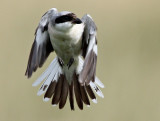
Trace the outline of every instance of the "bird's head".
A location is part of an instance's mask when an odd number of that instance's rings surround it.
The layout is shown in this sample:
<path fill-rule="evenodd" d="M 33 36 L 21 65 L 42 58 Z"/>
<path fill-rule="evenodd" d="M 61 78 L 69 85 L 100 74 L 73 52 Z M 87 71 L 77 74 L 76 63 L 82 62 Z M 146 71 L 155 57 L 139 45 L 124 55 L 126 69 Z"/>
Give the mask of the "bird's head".
<path fill-rule="evenodd" d="M 74 13 L 73 13 L 66 11 L 62 11 L 64 12 L 60 12 L 59 15 L 58 13 L 55 19 L 54 20 L 55 25 L 54 25 L 56 29 L 62 31 L 66 31 L 73 27 L 73 26 L 77 24 L 81 24 L 83 22 L 78 18 L 77 17 Z"/>

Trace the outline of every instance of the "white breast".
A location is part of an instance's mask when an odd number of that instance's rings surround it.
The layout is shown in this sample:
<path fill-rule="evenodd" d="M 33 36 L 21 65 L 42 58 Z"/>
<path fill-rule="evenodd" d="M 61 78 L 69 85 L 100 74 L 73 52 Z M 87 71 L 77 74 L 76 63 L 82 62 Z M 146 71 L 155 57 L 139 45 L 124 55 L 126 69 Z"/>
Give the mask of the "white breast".
<path fill-rule="evenodd" d="M 49 26 L 49 32 L 51 40 L 52 45 L 57 55 L 62 58 L 63 61 L 67 63 L 71 57 L 77 56 L 79 55 L 81 50 L 81 46 L 82 42 L 81 41 L 84 28 L 84 24 L 74 24 L 71 28 L 66 31 L 60 30 L 60 28 L 57 28 Z M 62 25 L 61 27 L 63 27 Z"/>

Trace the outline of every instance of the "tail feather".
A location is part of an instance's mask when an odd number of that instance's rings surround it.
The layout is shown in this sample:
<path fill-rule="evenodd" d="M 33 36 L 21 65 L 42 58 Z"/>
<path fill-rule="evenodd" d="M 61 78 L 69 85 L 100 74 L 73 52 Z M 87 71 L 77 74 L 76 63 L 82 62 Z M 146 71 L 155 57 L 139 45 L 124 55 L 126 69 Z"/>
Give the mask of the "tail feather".
<path fill-rule="evenodd" d="M 55 90 L 56 85 L 56 81 L 55 81 L 51 82 L 51 83 L 49 87 L 44 96 L 44 101 L 48 101 L 49 98 L 51 98 Z"/>
<path fill-rule="evenodd" d="M 92 77 L 92 79 L 90 82 L 80 83 L 79 76 L 83 68 L 84 60 L 80 57 L 79 56 L 79 61 L 77 69 L 73 75 L 73 79 L 70 84 L 66 79 L 65 75 L 62 71 L 62 67 L 60 66 L 58 62 L 58 58 L 56 57 L 51 63 L 49 67 L 46 70 L 33 84 L 33 86 L 37 86 L 39 84 L 45 79 L 45 80 L 38 92 L 38 95 L 45 93 L 44 97 L 44 101 L 48 101 L 52 96 L 52 105 L 54 106 L 58 104 L 59 102 L 59 109 L 61 109 L 65 106 L 67 98 L 68 94 L 69 95 L 69 99 L 70 105 L 71 110 L 74 110 L 74 94 L 78 106 L 82 111 L 83 109 L 83 103 L 87 105 L 88 106 L 90 106 L 90 102 L 89 98 L 91 98 L 94 103 L 97 103 L 97 101 L 96 97 L 94 93 L 94 91 L 97 95 L 103 98 L 104 97 L 99 87 L 104 88 L 104 85 L 96 76 L 94 81 Z M 91 75 L 95 72 L 89 72 L 92 73 Z"/>
<path fill-rule="evenodd" d="M 94 103 L 96 102 L 96 97 L 91 88 L 90 85 L 87 85 L 85 86 L 88 94 Z"/>
<path fill-rule="evenodd" d="M 56 65 L 57 63 L 57 58 L 55 58 L 44 72 L 32 85 L 33 86 L 37 86 L 50 74 Z"/>
<path fill-rule="evenodd" d="M 81 97 L 80 85 L 78 81 L 78 77 L 75 73 L 73 76 L 73 82 L 74 80 L 73 84 L 74 82 L 74 88 L 76 100 L 78 106 L 82 111 L 83 109 L 83 103 Z"/>
<path fill-rule="evenodd" d="M 69 84 L 69 96 L 70 106 L 71 110 L 74 110 L 74 95 L 73 84 L 73 80 L 70 86 Z"/>
<path fill-rule="evenodd" d="M 80 89 L 83 102 L 87 105 L 90 105 L 90 102 L 87 94 L 86 91 L 85 87 L 80 85 Z"/>
<path fill-rule="evenodd" d="M 68 94 L 68 90 L 69 86 L 67 81 L 65 77 L 64 76 L 64 80 L 62 86 L 61 98 L 59 104 L 59 109 L 62 109 L 64 106 L 65 105 Z"/>
<path fill-rule="evenodd" d="M 61 74 L 58 81 L 57 85 L 55 89 L 55 92 L 52 100 L 52 104 L 53 106 L 58 104 L 60 100 L 61 93 L 62 89 L 62 85 L 64 81 L 64 75 Z"/>
<path fill-rule="evenodd" d="M 59 67 L 58 64 L 57 65 L 55 65 L 55 69 L 52 70 L 48 77 L 46 78 L 45 82 L 43 84 L 40 88 L 38 92 L 37 95 L 39 95 L 39 96 L 42 95 L 44 92 L 46 92 L 46 91 L 48 88 L 52 80 L 54 81 L 55 79 L 54 78 L 57 73 L 57 71 L 56 71 Z M 55 70 L 56 69 L 56 70 Z"/>
<path fill-rule="evenodd" d="M 99 77 L 95 77 L 95 83 L 102 88 L 104 88 L 104 86 L 102 82 L 97 78 Z"/>
<path fill-rule="evenodd" d="M 97 86 L 96 85 L 96 84 L 91 81 L 90 84 L 91 87 L 97 95 L 103 98 L 104 98 L 104 96 L 99 87 Z"/>

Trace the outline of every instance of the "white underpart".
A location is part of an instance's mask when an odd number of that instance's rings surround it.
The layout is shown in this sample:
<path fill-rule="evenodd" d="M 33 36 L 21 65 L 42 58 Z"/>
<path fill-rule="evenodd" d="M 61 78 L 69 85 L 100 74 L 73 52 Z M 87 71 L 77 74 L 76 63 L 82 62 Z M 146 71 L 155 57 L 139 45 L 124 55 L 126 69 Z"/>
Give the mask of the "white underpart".
<path fill-rule="evenodd" d="M 65 73 L 66 78 L 70 84 L 71 80 L 72 82 L 72 76 L 74 72 L 77 68 L 76 61 L 75 61 L 70 68 L 69 70 L 67 65 L 70 59 L 73 58 L 76 60 L 77 60 L 78 57 L 81 51 L 81 47 L 82 43 L 81 39 L 83 32 L 84 28 L 84 24 L 73 24 L 71 28 L 69 28 L 70 26 L 70 22 L 64 22 L 66 23 L 57 24 L 54 26 L 53 26 L 49 24 L 49 33 L 52 45 L 58 57 L 62 59 L 64 63 L 63 70 L 64 75 Z M 67 29 L 68 28 L 70 29 Z M 65 30 L 67 31 L 64 31 Z"/>
<path fill-rule="evenodd" d="M 97 85 L 91 81 L 89 82 L 91 83 L 89 83 L 91 87 L 97 95 L 103 98 L 104 98 L 104 95 L 103 94 Z"/>
<path fill-rule="evenodd" d="M 76 24 L 71 28 L 73 29 L 70 29 L 69 33 L 68 33 L 70 37 L 71 37 L 75 40 L 75 44 L 76 43 L 80 40 L 83 33 L 84 28 L 84 24 L 83 23 L 81 24 Z"/>
<path fill-rule="evenodd" d="M 64 62 L 64 63 L 69 61 L 71 57 L 75 57 L 78 56 L 81 50 L 81 39 L 83 32 L 84 28 L 84 24 L 75 24 L 71 26 L 73 27 L 69 28 L 69 27 L 71 23 L 69 22 L 64 22 L 66 23 L 57 24 L 53 27 L 52 25 L 49 25 L 49 33 L 52 45 L 54 49 L 57 54 Z M 64 31 L 65 30 L 67 31 Z"/>
<path fill-rule="evenodd" d="M 55 28 L 58 30 L 62 31 L 66 31 L 74 25 L 70 22 L 65 22 L 63 23 L 55 24 Z"/>

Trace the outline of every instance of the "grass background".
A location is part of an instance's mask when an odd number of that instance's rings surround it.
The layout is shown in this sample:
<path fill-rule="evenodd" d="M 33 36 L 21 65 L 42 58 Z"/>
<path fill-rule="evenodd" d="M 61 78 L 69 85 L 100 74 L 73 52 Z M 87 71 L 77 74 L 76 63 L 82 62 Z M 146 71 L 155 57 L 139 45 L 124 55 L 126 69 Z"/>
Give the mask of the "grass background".
<path fill-rule="evenodd" d="M 160 6 L 160 0 L 87 0 L 63 0 L 54 0 L 1 0 L 0 9 L 0 57 L 0 121 L 79 121 L 160 121 Z M 50 104 L 50 102 L 46 103 L 43 102 L 41 97 L 36 96 L 38 88 L 33 88 L 31 85 L 36 78 L 45 70 L 56 54 L 52 54 L 42 68 L 33 74 L 32 78 L 28 80 L 24 75 L 31 46 L 34 39 L 34 32 L 42 15 L 49 9 L 55 7 L 60 11 L 66 10 L 74 12 L 81 18 L 85 13 L 89 13 L 93 18 L 97 25 L 98 29 L 98 42 L 99 50 L 97 70 L 97 75 L 106 86 L 102 90 L 105 96 L 105 99 L 98 98 L 98 104 L 91 103 L 91 107 L 89 108 L 85 107 L 83 111 L 80 111 L 76 105 L 76 111 L 70 111 L 69 104 L 68 102 L 63 110 L 59 110 L 58 107 L 53 108 Z"/>

